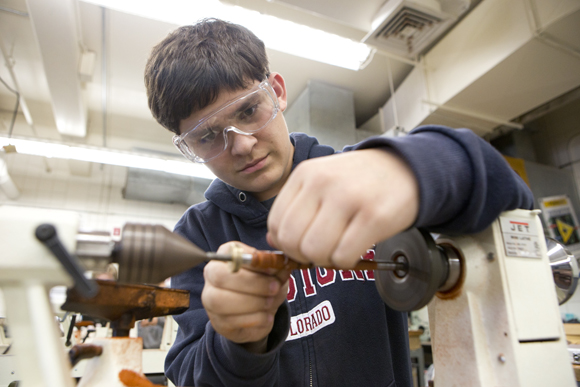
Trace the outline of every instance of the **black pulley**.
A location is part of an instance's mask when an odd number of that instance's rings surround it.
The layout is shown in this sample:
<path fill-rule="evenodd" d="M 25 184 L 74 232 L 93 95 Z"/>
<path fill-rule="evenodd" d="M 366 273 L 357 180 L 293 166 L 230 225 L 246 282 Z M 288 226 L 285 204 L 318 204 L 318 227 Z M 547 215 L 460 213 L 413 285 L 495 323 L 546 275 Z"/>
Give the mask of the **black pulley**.
<path fill-rule="evenodd" d="M 445 258 L 428 232 L 417 229 L 410 229 L 378 244 L 375 250 L 375 261 L 390 261 L 404 263 L 408 269 L 395 271 L 375 270 L 375 281 L 378 292 L 385 303 L 394 310 L 406 312 L 420 309 L 429 303 L 439 288 L 446 280 L 448 273 L 448 266 Z"/>

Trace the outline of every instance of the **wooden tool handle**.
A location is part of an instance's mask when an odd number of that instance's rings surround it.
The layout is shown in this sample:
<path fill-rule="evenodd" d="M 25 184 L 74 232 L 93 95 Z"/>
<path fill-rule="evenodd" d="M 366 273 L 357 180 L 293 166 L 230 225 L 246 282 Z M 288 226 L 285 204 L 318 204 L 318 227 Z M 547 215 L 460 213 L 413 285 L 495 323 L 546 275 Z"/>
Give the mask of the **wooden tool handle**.
<path fill-rule="evenodd" d="M 282 253 L 273 251 L 262 251 L 264 250 L 254 252 L 252 257 L 251 266 L 253 268 L 259 269 L 292 270 L 306 268 L 310 267 L 310 265 L 300 263 L 296 261 L 292 260 Z"/>
<path fill-rule="evenodd" d="M 314 266 L 311 264 L 301 263 L 293 260 L 280 252 L 270 251 L 257 251 L 252 255 L 251 267 L 258 269 L 269 269 L 284 270 L 307 269 Z M 362 260 L 357 263 L 353 270 L 373 270 L 377 269 L 377 265 L 376 261 Z M 323 267 L 330 270 L 338 270 L 338 268 L 332 267 Z"/>

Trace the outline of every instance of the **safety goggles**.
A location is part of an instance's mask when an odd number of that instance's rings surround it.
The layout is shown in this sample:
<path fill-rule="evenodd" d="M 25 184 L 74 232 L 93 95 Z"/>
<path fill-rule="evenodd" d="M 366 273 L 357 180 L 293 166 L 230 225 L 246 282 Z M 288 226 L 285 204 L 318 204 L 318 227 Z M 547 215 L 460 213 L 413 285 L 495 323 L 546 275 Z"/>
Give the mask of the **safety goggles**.
<path fill-rule="evenodd" d="M 276 116 L 279 110 L 279 106 L 277 96 L 267 80 L 262 82 L 252 90 L 236 98 L 204 118 L 191 129 L 173 137 L 173 143 L 185 157 L 194 162 L 205 163 L 218 156 L 228 147 L 228 132 L 234 132 L 241 135 L 252 135 L 267 126 Z"/>

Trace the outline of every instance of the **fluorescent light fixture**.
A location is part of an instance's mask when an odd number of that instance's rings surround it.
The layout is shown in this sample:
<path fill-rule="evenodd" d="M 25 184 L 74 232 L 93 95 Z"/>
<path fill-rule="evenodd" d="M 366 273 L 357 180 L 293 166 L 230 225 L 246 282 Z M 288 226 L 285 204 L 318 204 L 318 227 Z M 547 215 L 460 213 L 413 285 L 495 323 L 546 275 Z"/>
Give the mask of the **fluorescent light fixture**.
<path fill-rule="evenodd" d="M 214 17 L 245 26 L 262 39 L 268 48 L 320 62 L 353 70 L 358 70 L 368 61 L 372 51 L 370 47 L 363 43 L 358 42 L 330 33 L 237 6 L 224 4 L 217 0 L 81 0 L 86 2 L 127 13 L 151 19 L 182 25 L 191 24 L 198 20 L 209 17 Z"/>
<path fill-rule="evenodd" d="M 214 179 L 215 176 L 206 166 L 185 161 L 173 160 L 150 156 L 145 156 L 125 151 L 115 150 L 93 147 L 74 145 L 69 145 L 53 142 L 23 139 L 21 138 L 9 138 L 4 136 L 0 136 L 0 146 L 3 147 L 9 145 L 15 146 L 17 153 L 48 157 L 53 158 L 68 159 L 135 168 L 160 171 L 174 174 L 183 175 L 206 179 Z"/>

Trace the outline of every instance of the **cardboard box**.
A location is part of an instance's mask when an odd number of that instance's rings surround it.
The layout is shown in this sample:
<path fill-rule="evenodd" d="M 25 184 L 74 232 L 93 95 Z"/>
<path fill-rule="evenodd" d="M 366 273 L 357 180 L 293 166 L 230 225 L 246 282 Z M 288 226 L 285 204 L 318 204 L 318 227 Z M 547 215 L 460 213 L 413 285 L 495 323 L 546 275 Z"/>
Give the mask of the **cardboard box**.
<path fill-rule="evenodd" d="M 422 335 L 423 331 L 419 330 L 410 330 L 409 332 L 408 330 L 409 338 L 409 347 L 411 351 L 421 348 L 421 344 L 420 337 Z"/>
<path fill-rule="evenodd" d="M 566 335 L 567 341 L 571 344 L 580 344 L 580 324 L 576 323 L 564 323 L 564 330 Z"/>

